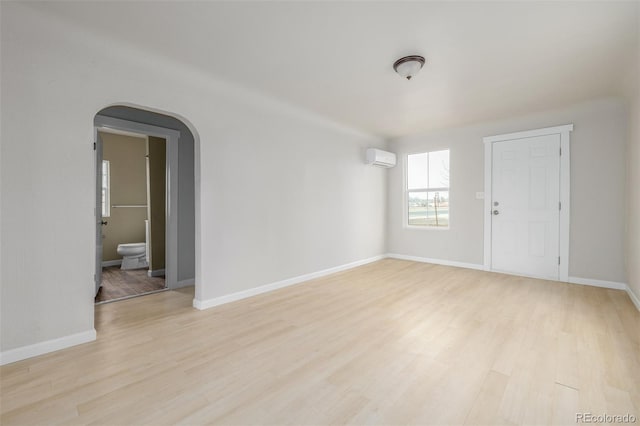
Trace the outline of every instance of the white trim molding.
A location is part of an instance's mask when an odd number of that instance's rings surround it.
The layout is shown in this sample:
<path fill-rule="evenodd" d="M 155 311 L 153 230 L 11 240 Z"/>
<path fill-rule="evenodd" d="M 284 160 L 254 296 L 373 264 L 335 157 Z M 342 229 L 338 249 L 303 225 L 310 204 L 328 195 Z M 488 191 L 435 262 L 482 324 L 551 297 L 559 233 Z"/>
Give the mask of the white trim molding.
<path fill-rule="evenodd" d="M 626 290 L 627 286 L 625 283 L 610 281 L 593 279 L 576 277 L 570 276 L 567 281 L 568 282 L 574 284 L 584 285 L 605 288 L 620 290 Z"/>
<path fill-rule="evenodd" d="M 393 253 L 389 253 L 385 257 L 395 259 L 412 261 L 417 262 L 435 264 L 440 265 L 457 267 L 469 269 L 480 270 L 484 270 L 484 266 L 481 264 L 477 264 L 454 261 L 441 259 L 429 258 L 407 255 L 397 254 Z"/>
<path fill-rule="evenodd" d="M 117 260 L 102 261 L 101 265 L 104 267 L 117 266 L 122 264 L 122 259 L 115 259 Z"/>
<path fill-rule="evenodd" d="M 638 311 L 640 311 L 640 299 L 633 291 L 628 284 L 624 283 L 611 281 L 592 279 L 583 278 L 577 277 L 569 277 L 568 283 L 583 285 L 605 288 L 618 290 L 622 290 L 626 292 Z"/>
<path fill-rule="evenodd" d="M 201 300 L 193 298 L 193 307 L 197 309 L 202 310 L 229 303 L 254 296 L 305 282 L 310 280 L 357 267 L 383 259 L 387 257 L 386 255 L 380 255 L 331 268 L 315 272 L 252 288 L 238 292 L 210 299 Z"/>
<path fill-rule="evenodd" d="M 619 282 L 584 278 L 570 276 L 566 282 L 573 284 L 583 285 L 604 288 L 626 291 L 636 308 L 640 311 L 640 299 L 631 289 L 627 284 Z M 383 257 L 389 258 L 441 265 L 457 267 L 478 270 L 485 270 L 484 265 L 447 260 L 392 253 L 389 253 Z M 548 280 L 547 278 L 524 275 L 520 275 L 512 273 L 499 271 L 494 272 L 510 275 L 527 277 L 537 279 Z"/>
<path fill-rule="evenodd" d="M 640 297 L 637 296 L 630 287 L 629 285 L 626 285 L 626 291 L 631 300 L 636 307 L 639 312 L 640 310 Z"/>
<path fill-rule="evenodd" d="M 558 281 L 569 281 L 570 221 L 570 133 L 574 128 L 573 124 L 564 125 L 486 137 L 482 138 L 485 145 L 485 156 L 484 165 L 485 169 L 484 186 L 484 270 L 492 271 L 491 251 L 492 247 L 492 213 L 492 171 L 493 143 L 547 135 L 560 135 L 560 146 L 561 150 L 560 163 L 560 197 L 561 207 L 559 221 L 559 250 L 560 260 Z"/>
<path fill-rule="evenodd" d="M 313 279 L 350 269 L 387 258 L 463 268 L 477 270 L 485 270 L 484 265 L 443 259 L 428 258 L 394 253 L 389 253 L 315 272 L 256 287 L 227 295 L 205 300 L 193 299 L 193 307 L 197 309 L 202 310 L 229 303 L 290 286 L 303 283 Z M 576 277 L 569 277 L 564 282 L 626 291 L 634 304 L 640 312 L 640 300 L 625 283 Z M 194 279 L 188 279 L 177 282 L 179 287 L 194 285 Z M 520 276 L 511 272 L 505 274 Z M 538 278 L 546 280 L 546 278 Z"/>
<path fill-rule="evenodd" d="M 96 340 L 96 330 L 92 329 L 87 331 L 66 336 L 13 349 L 0 353 L 0 365 L 4 365 L 56 351 L 81 344 L 90 342 Z"/>
<path fill-rule="evenodd" d="M 569 124 L 565 125 L 562 125 L 518 132 L 484 137 L 482 142 L 489 143 L 498 142 L 517 139 L 534 137 L 555 134 L 559 134 L 571 132 L 574 128 L 574 124 Z"/>

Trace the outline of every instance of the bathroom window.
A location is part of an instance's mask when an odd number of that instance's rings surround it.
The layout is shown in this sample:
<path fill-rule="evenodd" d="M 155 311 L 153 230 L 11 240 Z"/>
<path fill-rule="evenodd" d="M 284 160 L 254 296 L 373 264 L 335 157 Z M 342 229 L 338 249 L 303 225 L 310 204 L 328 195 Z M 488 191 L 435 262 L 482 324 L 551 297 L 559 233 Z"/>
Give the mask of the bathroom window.
<path fill-rule="evenodd" d="M 442 150 L 408 155 L 407 160 L 407 170 L 405 193 L 406 219 L 405 226 L 427 229 L 431 228 L 448 229 L 449 223 L 449 150 Z"/>
<path fill-rule="evenodd" d="M 102 163 L 102 217 L 110 217 L 110 164 L 108 160 L 103 160 Z"/>

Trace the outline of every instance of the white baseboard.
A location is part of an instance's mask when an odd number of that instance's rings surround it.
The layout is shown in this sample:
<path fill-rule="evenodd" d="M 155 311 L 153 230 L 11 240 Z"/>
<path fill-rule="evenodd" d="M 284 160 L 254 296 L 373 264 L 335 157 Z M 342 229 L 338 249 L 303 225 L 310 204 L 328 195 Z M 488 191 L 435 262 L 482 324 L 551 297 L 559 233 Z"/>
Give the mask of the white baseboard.
<path fill-rule="evenodd" d="M 622 290 L 626 290 L 627 287 L 625 283 L 593 279 L 574 277 L 570 276 L 568 282 L 570 283 L 584 285 L 606 288 L 613 289 Z"/>
<path fill-rule="evenodd" d="M 624 283 L 602 280 L 591 279 L 576 277 L 569 277 L 569 283 L 621 290 L 625 290 L 638 310 L 640 311 L 640 299 L 631 289 L 628 285 Z M 480 270 L 485 270 L 484 265 L 474 264 L 445 260 L 420 257 L 390 253 L 385 256 L 390 258 L 443 265 Z"/>
<path fill-rule="evenodd" d="M 633 303 L 636 307 L 639 312 L 640 310 L 640 297 L 637 296 L 630 287 L 629 285 L 626 285 L 626 291 Z"/>
<path fill-rule="evenodd" d="M 317 278 L 380 260 L 385 258 L 389 258 L 464 268 L 485 271 L 484 265 L 439 259 L 429 258 L 391 253 L 370 258 L 296 277 L 219 297 L 211 299 L 202 300 L 194 299 L 193 304 L 194 308 L 202 310 L 254 296 L 307 281 L 312 279 Z M 625 283 L 576 277 L 569 277 L 569 283 L 622 290 L 626 291 L 634 304 L 640 311 L 640 300 Z M 177 287 L 182 287 L 194 284 L 194 279 L 179 281 Z"/>
<path fill-rule="evenodd" d="M 578 277 L 569 277 L 569 283 L 599 287 L 620 290 L 622 290 L 626 292 L 637 309 L 640 311 L 640 299 L 631 289 L 628 284 L 617 282 L 602 280 L 580 278 Z"/>
<path fill-rule="evenodd" d="M 392 253 L 388 253 L 386 257 L 395 259 L 406 260 L 424 263 L 428 263 L 449 266 L 478 270 L 484 270 L 484 265 L 478 264 L 466 263 L 462 262 L 422 257 L 407 255 L 398 254 Z"/>
<path fill-rule="evenodd" d="M 268 284 L 238 292 L 216 298 L 203 300 L 193 299 L 193 307 L 197 309 L 202 310 L 243 299 L 268 292 L 304 282 L 312 279 L 321 277 L 363 265 L 383 259 L 387 257 L 386 255 L 380 255 L 357 261 L 331 268 L 299 276 Z"/>
<path fill-rule="evenodd" d="M 190 279 L 181 280 L 177 282 L 175 286 L 172 288 L 180 288 L 189 286 L 193 286 L 195 284 L 195 280 L 194 278 L 190 278 Z"/>
<path fill-rule="evenodd" d="M 104 267 L 114 266 L 118 266 L 122 264 L 122 259 L 118 259 L 116 260 L 102 261 L 102 262 L 101 266 Z"/>
<path fill-rule="evenodd" d="M 96 333 L 95 328 L 87 331 L 70 335 L 55 339 L 49 340 L 42 342 L 5 351 L 0 353 L 0 365 L 4 365 L 40 355 L 63 349 L 96 340 Z"/>
<path fill-rule="evenodd" d="M 151 277 L 164 276 L 165 274 L 165 269 L 160 269 L 156 270 L 148 270 L 147 276 Z"/>

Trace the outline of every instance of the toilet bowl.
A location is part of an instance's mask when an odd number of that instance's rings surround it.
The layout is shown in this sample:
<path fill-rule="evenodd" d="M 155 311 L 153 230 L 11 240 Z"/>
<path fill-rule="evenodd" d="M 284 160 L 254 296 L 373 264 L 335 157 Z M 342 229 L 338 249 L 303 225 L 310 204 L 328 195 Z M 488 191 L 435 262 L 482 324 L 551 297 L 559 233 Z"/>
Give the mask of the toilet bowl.
<path fill-rule="evenodd" d="M 143 243 L 135 243 L 119 244 L 117 247 L 117 253 L 123 257 L 121 267 L 122 270 L 145 268 L 149 266 L 146 257 L 146 243 L 142 242 Z"/>

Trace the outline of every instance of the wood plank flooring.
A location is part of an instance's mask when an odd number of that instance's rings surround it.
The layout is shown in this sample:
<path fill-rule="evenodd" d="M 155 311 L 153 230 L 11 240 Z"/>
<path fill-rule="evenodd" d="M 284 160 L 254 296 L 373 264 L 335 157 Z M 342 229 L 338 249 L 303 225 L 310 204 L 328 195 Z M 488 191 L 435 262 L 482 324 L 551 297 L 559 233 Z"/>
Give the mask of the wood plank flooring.
<path fill-rule="evenodd" d="M 148 269 L 121 270 L 119 266 L 103 267 L 102 286 L 95 299 L 96 303 L 138 295 L 160 290 L 165 288 L 165 276 L 151 277 L 147 275 Z"/>
<path fill-rule="evenodd" d="M 576 413 L 640 415 L 640 315 L 624 292 L 390 259 L 385 260 L 270 293 L 203 311 L 191 309 L 192 290 L 170 291 L 95 307 L 98 341 L 1 367 L 0 421 L 3 425 L 54 424 L 162 425 L 166 424 L 283 425 L 373 424 L 576 424 Z"/>

